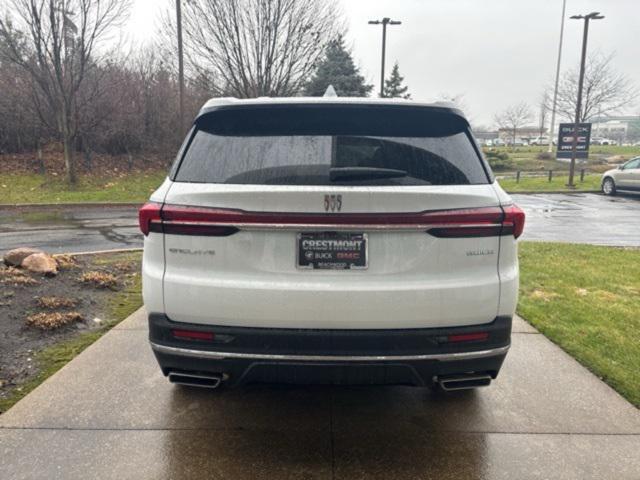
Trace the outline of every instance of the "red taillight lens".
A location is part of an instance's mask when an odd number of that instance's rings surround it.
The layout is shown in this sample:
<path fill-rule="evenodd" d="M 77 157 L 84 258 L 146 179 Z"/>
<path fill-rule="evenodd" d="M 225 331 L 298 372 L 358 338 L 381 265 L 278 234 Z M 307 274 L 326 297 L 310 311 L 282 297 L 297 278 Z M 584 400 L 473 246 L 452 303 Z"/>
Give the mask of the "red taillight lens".
<path fill-rule="evenodd" d="M 524 229 L 525 221 L 525 215 L 524 211 L 514 204 L 503 208 L 505 216 L 503 221 L 503 225 L 506 231 L 503 233 L 512 233 L 515 239 L 522 235 Z"/>
<path fill-rule="evenodd" d="M 194 331 L 188 330 L 172 330 L 172 335 L 177 338 L 181 339 L 210 341 L 214 340 L 215 336 L 213 332 Z"/>
<path fill-rule="evenodd" d="M 227 236 L 235 233 L 244 228 L 322 228 L 326 229 L 341 228 L 378 229 L 412 229 L 423 230 L 436 237 L 451 238 L 483 237 L 513 234 L 517 238 L 522 232 L 524 224 L 524 212 L 515 206 L 502 207 L 487 207 L 407 213 L 337 213 L 249 212 L 242 210 L 174 205 L 148 203 L 140 209 L 140 228 L 145 235 L 154 231 L 179 235 Z"/>
<path fill-rule="evenodd" d="M 489 335 L 487 332 L 476 332 L 472 333 L 461 334 L 449 335 L 447 338 L 448 342 L 454 343 L 459 342 L 480 341 L 484 341 L 488 339 Z"/>
<path fill-rule="evenodd" d="M 234 212 L 219 209 L 177 206 L 173 205 L 165 205 L 162 211 L 163 229 L 164 233 L 180 235 L 224 236 L 231 235 L 239 230 L 232 225 L 223 225 L 219 224 L 228 220 L 224 218 L 224 212 Z"/>
<path fill-rule="evenodd" d="M 427 212 L 424 216 L 424 220 L 435 226 L 428 229 L 428 233 L 439 238 L 465 238 L 495 236 L 501 235 L 503 226 L 502 222 L 504 214 L 500 207 L 488 207 L 484 208 L 463 209 L 437 212 Z"/>
<path fill-rule="evenodd" d="M 148 202 L 139 209 L 139 226 L 142 233 L 147 236 L 152 229 L 152 224 L 161 225 L 161 211 L 162 205 L 158 203 L 152 202 Z"/>

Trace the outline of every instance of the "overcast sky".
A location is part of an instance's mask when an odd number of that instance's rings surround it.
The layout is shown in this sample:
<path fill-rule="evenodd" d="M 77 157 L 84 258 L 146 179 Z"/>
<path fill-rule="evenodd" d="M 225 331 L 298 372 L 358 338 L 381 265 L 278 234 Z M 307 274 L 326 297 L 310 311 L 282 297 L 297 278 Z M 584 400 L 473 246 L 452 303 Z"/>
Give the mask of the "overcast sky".
<path fill-rule="evenodd" d="M 387 73 L 396 59 L 414 99 L 430 101 L 444 93 L 452 95 L 463 94 L 467 114 L 475 124 L 492 124 L 493 114 L 512 104 L 525 100 L 533 107 L 538 105 L 544 85 L 551 83 L 555 75 L 562 0 L 340 0 L 348 28 L 347 41 L 352 48 L 355 60 L 367 80 L 379 90 L 381 39 L 381 27 L 366 24 L 368 20 L 388 17 L 402 21 L 402 25 L 388 27 L 387 44 Z M 579 60 L 583 22 L 568 19 L 572 14 L 600 11 L 607 18 L 590 23 L 589 51 L 615 52 L 615 67 L 640 87 L 640 0 L 567 0 L 567 15 L 562 63 L 562 69 L 577 67 Z M 135 40 L 142 42 L 151 35 L 160 9 L 174 4 L 173 0 L 135 0 L 127 31 Z M 640 113 L 640 106 L 636 105 L 630 113 Z"/>

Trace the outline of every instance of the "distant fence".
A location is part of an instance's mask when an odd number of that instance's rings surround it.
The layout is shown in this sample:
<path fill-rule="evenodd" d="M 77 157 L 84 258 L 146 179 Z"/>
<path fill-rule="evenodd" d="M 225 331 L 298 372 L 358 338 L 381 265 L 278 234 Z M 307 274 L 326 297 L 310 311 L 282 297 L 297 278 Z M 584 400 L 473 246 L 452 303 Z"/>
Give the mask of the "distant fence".
<path fill-rule="evenodd" d="M 555 177 L 569 176 L 569 170 L 561 170 L 547 169 L 549 170 L 525 171 L 518 170 L 514 172 L 495 172 L 498 179 L 515 179 L 518 184 L 521 178 L 527 177 L 530 178 L 542 178 L 546 177 L 550 183 Z M 584 182 L 584 177 L 592 172 L 585 168 L 574 171 L 577 178 L 579 176 L 580 182 Z"/>

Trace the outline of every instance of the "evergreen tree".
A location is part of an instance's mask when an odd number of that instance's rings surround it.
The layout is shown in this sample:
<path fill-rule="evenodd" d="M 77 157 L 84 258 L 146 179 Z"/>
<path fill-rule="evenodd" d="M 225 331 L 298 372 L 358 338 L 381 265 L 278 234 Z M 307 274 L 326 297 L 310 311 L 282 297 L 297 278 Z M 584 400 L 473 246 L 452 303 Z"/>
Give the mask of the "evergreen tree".
<path fill-rule="evenodd" d="M 308 96 L 322 96 L 329 85 L 333 85 L 338 96 L 357 97 L 367 97 L 373 88 L 373 85 L 367 85 L 363 76 L 360 75 L 359 70 L 355 65 L 350 52 L 345 48 L 343 36 L 338 36 L 337 38 L 329 42 L 327 46 L 325 56 L 318 66 L 314 75 L 305 88 L 305 94 Z"/>
<path fill-rule="evenodd" d="M 384 93 L 384 97 L 391 98 L 399 98 L 410 99 L 411 95 L 407 93 L 408 87 L 403 85 L 404 78 L 399 73 L 399 67 L 397 61 L 394 65 L 389 78 L 385 80 Z"/>

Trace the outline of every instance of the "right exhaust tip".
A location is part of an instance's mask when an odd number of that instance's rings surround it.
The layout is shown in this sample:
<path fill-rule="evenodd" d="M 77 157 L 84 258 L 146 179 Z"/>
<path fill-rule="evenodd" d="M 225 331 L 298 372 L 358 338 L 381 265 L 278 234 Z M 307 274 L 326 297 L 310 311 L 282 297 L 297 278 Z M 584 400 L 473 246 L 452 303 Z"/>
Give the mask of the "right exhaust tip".
<path fill-rule="evenodd" d="M 171 383 L 183 385 L 187 386 L 207 388 L 215 389 L 219 387 L 223 379 L 223 374 L 203 374 L 197 373 L 175 372 L 170 372 L 167 377 Z"/>
<path fill-rule="evenodd" d="M 461 375 L 457 375 L 437 377 L 436 381 L 442 390 L 447 391 L 465 390 L 488 386 L 491 384 L 492 377 L 487 374 L 463 374 Z"/>

